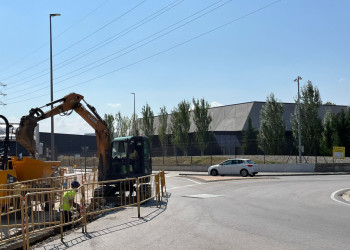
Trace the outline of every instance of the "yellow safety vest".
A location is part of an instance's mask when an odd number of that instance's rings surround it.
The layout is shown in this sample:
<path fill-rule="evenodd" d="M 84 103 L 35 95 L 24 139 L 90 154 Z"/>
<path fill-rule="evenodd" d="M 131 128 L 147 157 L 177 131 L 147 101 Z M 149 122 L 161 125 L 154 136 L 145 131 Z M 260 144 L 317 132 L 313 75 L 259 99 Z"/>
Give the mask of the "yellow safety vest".
<path fill-rule="evenodd" d="M 69 190 L 65 192 L 64 191 L 63 198 L 63 203 L 61 207 L 64 211 L 70 211 L 71 209 L 71 202 L 72 198 L 74 200 L 76 193 L 76 191 L 72 189 Z"/>

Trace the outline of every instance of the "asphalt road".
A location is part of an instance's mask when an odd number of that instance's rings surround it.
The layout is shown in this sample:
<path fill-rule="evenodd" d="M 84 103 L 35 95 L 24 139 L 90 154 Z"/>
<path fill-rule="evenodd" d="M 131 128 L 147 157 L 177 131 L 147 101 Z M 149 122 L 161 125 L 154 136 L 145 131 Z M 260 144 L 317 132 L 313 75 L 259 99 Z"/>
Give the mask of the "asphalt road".
<path fill-rule="evenodd" d="M 350 208 L 348 204 L 337 202 L 331 198 L 333 192 L 350 187 L 350 175 L 317 175 L 295 176 L 266 176 L 250 178 L 229 178 L 224 181 L 212 181 L 190 175 L 180 176 L 176 173 L 171 172 L 166 174 L 167 189 L 168 197 L 161 203 L 161 207 L 155 207 L 155 203 L 151 202 L 141 209 L 141 219 L 137 218 L 137 208 L 128 208 L 102 217 L 88 225 L 88 234 L 82 234 L 80 229 L 65 235 L 63 244 L 58 238 L 51 238 L 45 244 L 35 246 L 36 249 L 118 249 L 122 248 L 135 249 L 348 249 L 350 245 L 349 213 Z"/>

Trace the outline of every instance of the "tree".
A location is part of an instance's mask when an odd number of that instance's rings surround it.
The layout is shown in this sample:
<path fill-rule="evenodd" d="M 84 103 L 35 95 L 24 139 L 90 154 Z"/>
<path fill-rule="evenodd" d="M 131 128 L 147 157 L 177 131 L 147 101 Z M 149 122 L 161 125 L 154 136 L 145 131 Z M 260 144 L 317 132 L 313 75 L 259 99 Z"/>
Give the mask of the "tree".
<path fill-rule="evenodd" d="M 161 144 L 163 155 L 166 155 L 166 149 L 168 141 L 168 135 L 167 131 L 168 127 L 167 128 L 168 113 L 165 106 L 164 106 L 160 108 L 159 118 L 158 137 Z"/>
<path fill-rule="evenodd" d="M 283 153 L 283 149 L 285 144 L 285 124 L 283 119 L 284 107 L 283 103 L 277 101 L 273 93 L 271 93 L 266 100 L 266 104 L 262 106 L 260 114 L 260 129 L 258 134 L 259 148 L 264 151 L 264 153 L 268 155 L 279 154 Z"/>
<path fill-rule="evenodd" d="M 257 152 L 258 145 L 257 144 L 257 137 L 258 131 L 254 129 L 252 125 L 252 121 L 250 117 L 248 117 L 248 126 L 246 130 L 244 131 L 243 132 L 243 143 L 242 148 L 243 154 L 247 155 L 252 154 L 256 154 Z"/>
<path fill-rule="evenodd" d="M 130 126 L 129 135 L 134 135 L 136 136 L 140 134 L 139 128 L 141 127 L 141 122 L 138 118 L 138 115 L 137 114 L 133 114 L 132 113 L 130 120 L 129 118 L 130 122 Z M 135 115 L 135 119 L 134 116 L 134 115 Z M 134 124 L 135 121 L 135 126 Z"/>
<path fill-rule="evenodd" d="M 120 111 L 116 114 L 115 119 L 116 123 L 115 134 L 116 132 L 116 137 L 122 137 L 130 135 L 131 131 L 131 120 L 126 116 L 122 116 L 120 112 Z"/>
<path fill-rule="evenodd" d="M 332 153 L 333 146 L 341 146 L 345 147 L 347 156 L 350 152 L 350 109 L 348 108 L 346 112 L 342 109 L 337 115 L 331 112 L 327 112 L 324 119 L 323 126 L 321 145 L 322 151 L 325 154 L 331 155 Z"/>
<path fill-rule="evenodd" d="M 174 108 L 172 111 L 171 121 L 172 139 L 173 144 L 182 150 L 183 150 L 185 156 L 186 154 L 187 156 L 187 152 L 189 137 L 188 133 L 190 128 L 190 103 L 184 100 L 178 104 L 178 107 Z"/>
<path fill-rule="evenodd" d="M 330 111 L 327 111 L 324 118 L 323 123 L 323 128 L 321 140 L 321 150 L 323 154 L 330 155 L 332 154 L 333 143 L 334 139 L 333 140 L 334 128 L 334 113 Z"/>
<path fill-rule="evenodd" d="M 208 142 L 210 138 L 210 134 L 209 129 L 212 118 L 209 114 L 208 111 L 209 107 L 210 107 L 208 102 L 203 99 L 199 100 L 195 100 L 193 97 L 194 110 L 193 111 L 193 119 L 196 126 L 195 136 L 195 140 L 197 144 L 202 156 L 204 155 L 204 151 L 206 148 L 208 144 Z"/>
<path fill-rule="evenodd" d="M 322 130 L 322 122 L 318 115 L 318 111 L 322 103 L 319 91 L 317 87 L 314 87 L 311 81 L 307 81 L 307 84 L 302 87 L 301 90 L 300 106 L 301 134 L 302 144 L 304 147 L 304 151 L 307 155 L 313 152 L 317 153 L 318 146 L 320 143 Z M 295 111 L 291 119 L 293 136 L 297 142 L 298 139 L 298 116 L 297 105 Z"/>
<path fill-rule="evenodd" d="M 109 132 L 109 138 L 110 142 L 113 140 L 114 136 L 114 131 L 115 131 L 114 127 L 114 123 L 115 119 L 113 115 L 111 114 L 104 114 L 104 119 L 107 125 Z"/>
<path fill-rule="evenodd" d="M 152 147 L 152 139 L 154 135 L 155 128 L 154 127 L 154 114 L 147 102 L 146 104 L 142 109 L 142 118 L 140 121 L 141 125 L 140 127 L 142 130 L 145 136 L 147 136 L 149 139 L 151 149 Z"/>

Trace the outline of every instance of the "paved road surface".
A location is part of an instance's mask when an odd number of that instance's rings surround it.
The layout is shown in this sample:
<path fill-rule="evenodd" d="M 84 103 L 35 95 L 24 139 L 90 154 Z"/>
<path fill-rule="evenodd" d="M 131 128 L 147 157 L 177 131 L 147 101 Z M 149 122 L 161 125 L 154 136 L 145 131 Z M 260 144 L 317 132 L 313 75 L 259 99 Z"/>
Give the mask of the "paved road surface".
<path fill-rule="evenodd" d="M 180 176 L 176 173 L 171 172 L 166 174 L 168 197 L 159 209 L 152 202 L 141 208 L 141 219 L 137 219 L 137 212 L 135 208 L 129 208 L 102 217 L 88 225 L 88 235 L 81 234 L 81 229 L 64 236 L 64 243 L 60 242 L 59 238 L 53 239 L 41 246 L 37 245 L 37 249 L 119 249 L 123 248 L 134 249 L 347 249 L 350 244 L 349 214 L 350 206 L 332 200 L 330 196 L 334 191 L 350 187 L 350 175 L 267 176 L 250 178 L 233 178 L 223 181 L 215 181 L 211 182 L 192 176 Z"/>

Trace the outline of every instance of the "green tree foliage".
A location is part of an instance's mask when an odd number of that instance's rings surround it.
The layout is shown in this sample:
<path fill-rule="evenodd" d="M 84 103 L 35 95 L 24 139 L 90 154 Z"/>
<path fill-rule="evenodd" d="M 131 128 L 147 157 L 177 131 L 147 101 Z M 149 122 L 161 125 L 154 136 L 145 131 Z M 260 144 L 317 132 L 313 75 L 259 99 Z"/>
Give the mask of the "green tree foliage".
<path fill-rule="evenodd" d="M 115 117 L 116 127 L 115 126 L 115 131 L 116 137 L 122 137 L 130 135 L 131 131 L 131 126 L 132 124 L 131 119 L 130 119 L 126 116 L 122 116 L 120 112 L 118 112 Z"/>
<path fill-rule="evenodd" d="M 346 112 L 342 109 L 340 113 L 336 114 L 329 112 L 326 113 L 323 124 L 322 140 L 321 142 L 322 152 L 325 154 L 331 155 L 332 153 L 333 146 L 341 146 L 345 147 L 346 151 L 346 155 L 350 155 L 350 109 L 348 108 Z"/>
<path fill-rule="evenodd" d="M 140 133 L 139 128 L 141 127 L 141 123 L 140 119 L 139 119 L 137 114 L 135 114 L 135 120 L 134 118 L 134 114 L 132 114 L 130 119 L 128 120 L 130 120 L 130 124 L 129 135 L 134 136 L 140 135 Z M 134 120 L 135 122 L 135 127 L 134 124 Z"/>
<path fill-rule="evenodd" d="M 150 142 L 150 146 L 152 147 L 152 139 L 154 135 L 155 128 L 154 127 L 154 114 L 147 102 L 146 105 L 142 107 L 142 112 L 141 112 L 143 117 L 142 118 L 140 121 L 140 127 L 142 130 L 144 134 L 144 135 L 148 137 Z"/>
<path fill-rule="evenodd" d="M 188 133 L 190 128 L 190 102 L 183 100 L 183 101 L 179 103 L 177 107 L 176 107 L 172 110 L 171 123 L 172 139 L 172 143 L 179 148 L 184 152 L 184 155 L 187 155 L 187 152 L 189 137 Z"/>
<path fill-rule="evenodd" d="M 110 142 L 113 140 L 114 136 L 114 131 L 115 131 L 114 127 L 114 123 L 115 119 L 113 115 L 111 114 L 104 114 L 104 119 L 107 125 L 109 132 L 109 138 Z"/>
<path fill-rule="evenodd" d="M 266 104 L 262 106 L 260 114 L 260 128 L 258 136 L 259 147 L 264 153 L 268 155 L 279 154 L 283 153 L 283 149 L 285 144 L 285 124 L 283 118 L 284 107 L 283 103 L 277 101 L 273 93 L 271 93 L 266 100 Z"/>
<path fill-rule="evenodd" d="M 168 118 L 168 113 L 165 106 L 164 106 L 160 108 L 159 118 L 158 137 L 162 147 L 163 155 L 166 155 L 166 151 L 168 140 L 168 126 L 167 122 Z"/>
<path fill-rule="evenodd" d="M 209 107 L 209 103 L 203 99 L 199 100 L 195 100 L 193 97 L 194 110 L 193 111 L 193 119 L 196 126 L 195 136 L 195 140 L 201 152 L 202 157 L 204 155 L 204 151 L 206 148 L 210 139 L 210 135 L 209 129 L 212 118 L 209 114 L 208 111 Z"/>
<path fill-rule="evenodd" d="M 332 153 L 333 144 L 334 138 L 333 139 L 334 129 L 334 118 L 335 116 L 333 112 L 328 111 L 325 115 L 323 123 L 323 128 L 321 142 L 321 149 L 323 154 L 327 155 L 331 155 Z"/>
<path fill-rule="evenodd" d="M 304 153 L 308 155 L 315 153 L 317 153 L 316 150 L 319 151 L 319 147 L 321 139 L 321 134 L 323 129 L 321 120 L 318 116 L 318 111 L 322 103 L 319 91 L 317 87 L 314 87 L 311 81 L 307 81 L 307 84 L 301 88 L 300 106 L 301 128 L 301 133 L 302 145 L 304 145 Z M 295 112 L 291 119 L 292 125 L 292 129 L 293 135 L 296 141 L 298 141 L 298 110 L 296 105 Z"/>
<path fill-rule="evenodd" d="M 258 131 L 252 127 L 252 121 L 250 117 L 248 117 L 248 125 L 247 129 L 243 132 L 243 143 L 242 148 L 243 154 L 248 155 L 257 154 L 258 145 L 257 142 L 257 137 Z"/>

